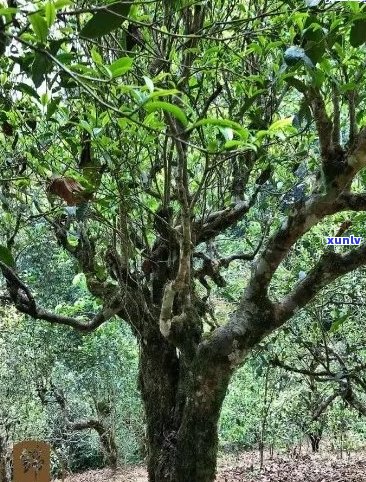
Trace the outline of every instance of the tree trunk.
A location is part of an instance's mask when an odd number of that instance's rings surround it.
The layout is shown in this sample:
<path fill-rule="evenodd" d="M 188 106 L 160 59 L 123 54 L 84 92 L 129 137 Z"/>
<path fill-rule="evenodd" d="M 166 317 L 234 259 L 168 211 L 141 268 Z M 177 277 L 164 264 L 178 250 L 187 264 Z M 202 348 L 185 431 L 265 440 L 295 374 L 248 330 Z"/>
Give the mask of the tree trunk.
<path fill-rule="evenodd" d="M 176 477 L 175 482 L 193 481 L 198 482 L 211 482 L 215 481 L 218 444 L 218 425 L 222 404 L 225 397 L 232 372 L 226 364 L 215 365 L 212 360 L 198 358 L 193 377 L 193 382 L 187 391 L 187 402 L 184 408 L 182 422 L 178 433 L 176 467 Z"/>
<path fill-rule="evenodd" d="M 309 434 L 310 442 L 311 440 L 312 451 L 313 453 L 317 453 L 319 451 L 319 447 L 321 439 L 321 436 L 318 434 L 312 433 L 314 434 Z"/>
<path fill-rule="evenodd" d="M 147 429 L 147 447 L 148 451 L 147 466 L 149 477 L 149 482 L 173 481 L 173 478 L 169 478 L 174 464 L 174 448 L 176 444 L 176 435 L 177 429 L 174 418 L 175 414 L 176 399 L 179 376 L 179 362 L 175 348 L 168 344 L 159 333 L 154 332 L 142 341 L 140 350 L 139 371 L 139 385 L 144 405 Z"/>
<path fill-rule="evenodd" d="M 148 465 L 149 482 L 211 482 L 215 481 L 218 444 L 218 422 L 221 408 L 227 389 L 231 373 L 228 362 L 218 365 L 206 357 L 195 356 L 193 361 L 187 359 L 158 335 L 142 344 L 140 354 L 140 388 L 144 404 L 147 425 Z"/>
<path fill-rule="evenodd" d="M 8 456 L 7 443 L 5 438 L 0 435 L 0 482 L 10 482 L 10 479 L 8 471 L 9 467 L 8 460 Z"/>

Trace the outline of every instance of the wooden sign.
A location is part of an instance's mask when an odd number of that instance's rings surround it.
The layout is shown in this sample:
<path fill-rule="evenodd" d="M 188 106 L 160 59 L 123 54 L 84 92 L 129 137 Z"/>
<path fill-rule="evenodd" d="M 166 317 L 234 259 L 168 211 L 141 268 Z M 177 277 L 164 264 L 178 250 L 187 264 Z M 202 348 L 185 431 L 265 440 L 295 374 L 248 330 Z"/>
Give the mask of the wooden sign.
<path fill-rule="evenodd" d="M 44 442 L 31 440 L 18 443 L 13 447 L 13 467 L 14 469 L 13 482 L 50 482 L 50 446 Z"/>

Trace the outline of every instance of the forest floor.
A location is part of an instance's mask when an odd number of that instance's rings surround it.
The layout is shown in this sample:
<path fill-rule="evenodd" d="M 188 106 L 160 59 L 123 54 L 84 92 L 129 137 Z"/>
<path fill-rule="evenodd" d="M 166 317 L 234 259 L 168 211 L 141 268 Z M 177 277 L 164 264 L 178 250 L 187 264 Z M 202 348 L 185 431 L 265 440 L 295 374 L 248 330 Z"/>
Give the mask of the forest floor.
<path fill-rule="evenodd" d="M 306 454 L 295 457 L 279 455 L 272 460 L 266 458 L 263 469 L 259 469 L 259 458 L 257 453 L 251 452 L 246 452 L 233 456 L 228 456 L 219 460 L 217 482 L 347 482 L 366 482 L 366 452 L 353 453 L 349 456 L 345 455 L 340 459 L 340 453 Z M 64 482 L 147 482 L 146 470 L 141 467 L 132 467 L 119 470 L 114 476 L 109 469 L 91 471 L 73 475 L 68 477 Z"/>

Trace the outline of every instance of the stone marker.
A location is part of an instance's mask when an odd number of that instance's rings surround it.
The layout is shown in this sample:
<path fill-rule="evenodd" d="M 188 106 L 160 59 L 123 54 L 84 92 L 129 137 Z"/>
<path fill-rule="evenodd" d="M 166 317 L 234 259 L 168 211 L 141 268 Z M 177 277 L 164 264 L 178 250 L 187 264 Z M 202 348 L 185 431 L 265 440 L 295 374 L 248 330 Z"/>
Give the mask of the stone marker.
<path fill-rule="evenodd" d="M 45 442 L 29 440 L 21 442 L 15 445 L 13 449 L 13 465 L 14 469 L 13 482 L 50 482 L 50 446 Z"/>

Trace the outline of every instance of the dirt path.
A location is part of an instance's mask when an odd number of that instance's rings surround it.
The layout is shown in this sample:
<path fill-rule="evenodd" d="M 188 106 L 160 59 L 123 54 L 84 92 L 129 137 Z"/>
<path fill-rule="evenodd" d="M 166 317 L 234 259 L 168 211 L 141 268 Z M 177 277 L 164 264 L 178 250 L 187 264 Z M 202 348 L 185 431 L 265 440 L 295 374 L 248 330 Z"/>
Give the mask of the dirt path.
<path fill-rule="evenodd" d="M 258 457 L 256 453 L 247 452 L 236 456 L 222 459 L 219 464 L 217 482 L 366 482 L 366 453 L 355 454 L 342 460 L 337 454 L 305 455 L 295 459 L 282 456 L 272 460 L 267 460 L 263 469 L 259 470 Z M 133 467 L 123 470 L 119 470 L 115 475 L 108 469 L 87 472 L 68 477 L 64 482 L 148 482 L 146 471 L 143 467 Z"/>

